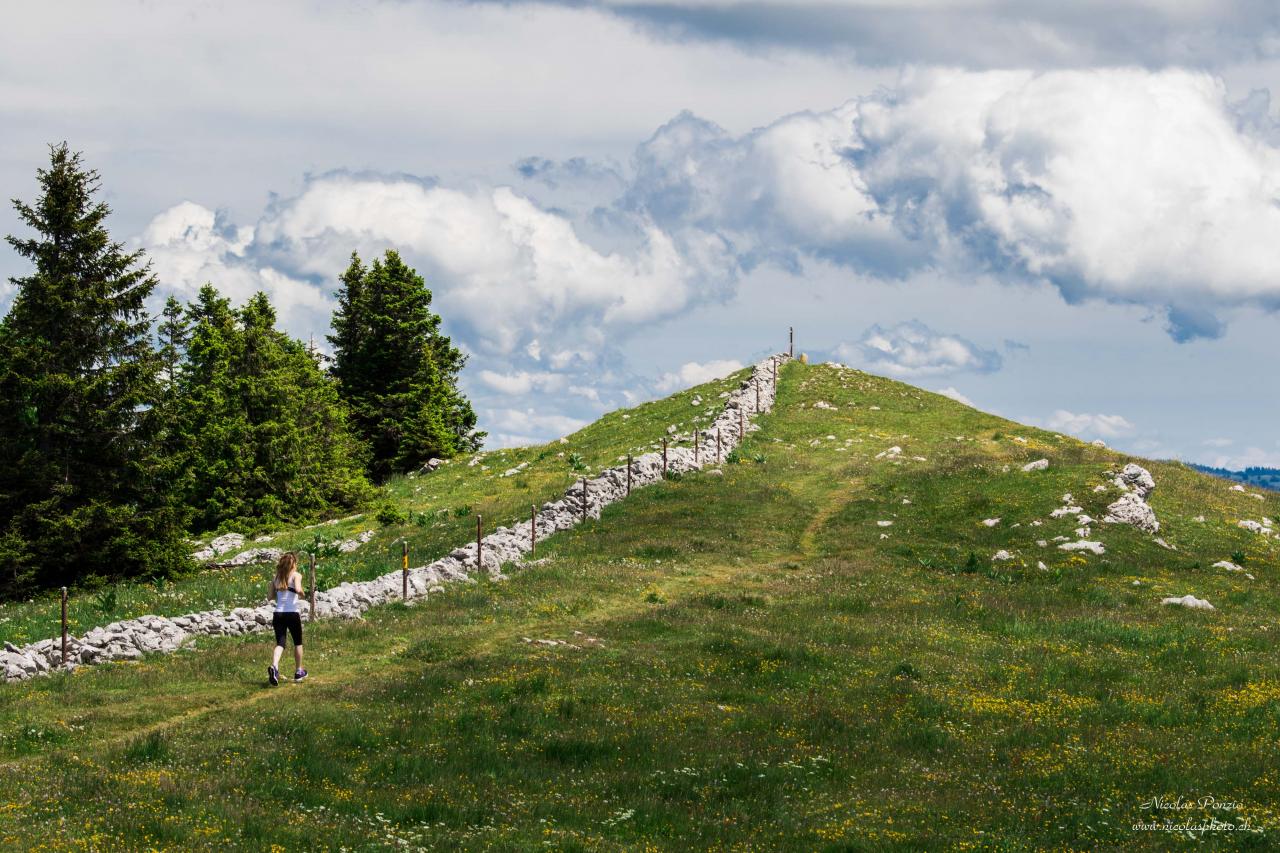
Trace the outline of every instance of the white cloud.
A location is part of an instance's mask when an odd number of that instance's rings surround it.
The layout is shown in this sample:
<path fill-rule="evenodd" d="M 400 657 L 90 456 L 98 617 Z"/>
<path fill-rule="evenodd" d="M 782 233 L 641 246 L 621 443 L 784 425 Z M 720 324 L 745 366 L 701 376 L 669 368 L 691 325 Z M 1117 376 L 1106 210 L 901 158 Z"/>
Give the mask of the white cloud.
<path fill-rule="evenodd" d="M 204 283 L 212 283 L 235 304 L 241 304 L 258 291 L 267 292 L 282 321 L 300 335 L 306 331 L 324 332 L 333 304 L 325 291 L 306 281 L 269 266 L 261 266 L 246 254 L 253 243 L 254 229 L 247 227 L 235 228 L 213 211 L 190 201 L 177 204 L 154 217 L 136 242 L 145 249 L 164 290 L 190 301 Z"/>
<path fill-rule="evenodd" d="M 1217 455 L 1208 464 L 1213 467 L 1224 468 L 1231 470 L 1241 470 L 1251 467 L 1257 467 L 1280 468 L 1280 450 L 1269 450 L 1255 446 L 1251 446 L 1238 453 Z"/>
<path fill-rule="evenodd" d="M 1121 415 L 1077 413 L 1059 409 L 1050 416 L 1046 424 L 1048 429 L 1073 435 L 1079 437 L 1088 437 L 1115 438 L 1131 435 L 1136 427 Z"/>
<path fill-rule="evenodd" d="M 1280 232 L 1280 155 L 1265 105 L 1233 106 L 1220 79 L 1196 71 L 1113 68 L 1047 72 L 930 70 L 907 73 L 899 85 L 824 113 L 792 115 L 738 138 L 687 114 L 665 126 L 637 152 L 637 172 L 625 206 L 649 215 L 682 245 L 691 231 L 723 235 L 744 267 L 767 260 L 798 270 L 807 256 L 834 261 L 890 279 L 930 265 L 962 277 L 988 269 L 1015 283 L 1051 282 L 1069 302 L 1096 299 L 1149 306 L 1168 313 L 1170 333 L 1178 340 L 1221 335 L 1220 311 L 1240 306 L 1280 309 L 1280 255 L 1269 250 L 1273 235 Z"/>
<path fill-rule="evenodd" d="M 654 388 L 661 393 L 668 393 L 708 382 L 725 376 L 742 368 L 743 364 L 735 359 L 704 362 L 687 362 L 675 371 L 664 373 L 655 383 Z"/>
<path fill-rule="evenodd" d="M 495 440 L 486 444 L 498 446 L 511 446 L 501 440 L 504 434 L 509 439 L 520 439 L 520 443 L 530 443 L 528 439 L 535 436 L 554 437 L 568 435 L 587 425 L 588 421 L 553 413 L 540 413 L 531 408 L 522 410 L 511 408 L 500 408 L 488 411 L 485 421 Z"/>
<path fill-rule="evenodd" d="M 888 329 L 875 325 L 868 329 L 857 343 L 837 345 L 835 353 L 840 360 L 864 366 L 869 370 L 903 378 L 916 378 L 943 375 L 966 371 L 991 372 L 1000 369 L 1003 360 L 997 352 L 983 349 L 959 336 L 940 333 L 919 322 L 905 322 Z"/>
<path fill-rule="evenodd" d="M 526 394 L 532 391 L 557 391 L 566 384 L 566 376 L 547 372 L 538 372 L 518 371 L 506 374 L 484 369 L 479 372 L 479 378 L 486 385 L 502 394 L 513 395 Z"/>
<path fill-rule="evenodd" d="M 947 397 L 972 408 L 977 408 L 976 404 L 969 398 L 954 387 L 949 386 L 934 392 Z"/>
<path fill-rule="evenodd" d="M 1229 438 L 1212 438 L 1202 441 L 1203 445 L 1216 448 L 1222 448 L 1230 446 L 1235 442 Z"/>

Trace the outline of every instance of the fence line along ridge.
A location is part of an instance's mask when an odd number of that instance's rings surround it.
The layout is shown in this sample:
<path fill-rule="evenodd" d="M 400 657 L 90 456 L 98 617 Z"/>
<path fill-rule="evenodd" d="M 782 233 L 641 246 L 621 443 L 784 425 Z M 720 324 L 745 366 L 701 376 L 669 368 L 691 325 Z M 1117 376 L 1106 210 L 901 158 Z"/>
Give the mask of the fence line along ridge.
<path fill-rule="evenodd" d="M 651 452 L 632 459 L 629 465 L 617 466 L 574 483 L 561 498 L 544 503 L 530 520 L 511 527 L 500 527 L 471 545 L 460 547 L 429 564 L 407 570 L 396 570 L 369 581 L 347 582 L 315 594 L 315 618 L 358 618 L 366 609 L 393 601 L 418 599 L 439 591 L 449 582 L 474 582 L 473 574 L 486 570 L 492 578 L 501 578 L 501 566 L 517 562 L 532 549 L 534 535 L 539 542 L 557 532 L 573 528 L 588 518 L 599 518 L 604 507 L 626 497 L 628 491 L 663 480 L 664 453 Z M 135 660 L 147 653 L 175 651 L 197 636 L 229 636 L 271 631 L 273 605 L 268 603 L 255 607 L 204 611 L 173 617 L 146 615 L 91 629 L 80 637 L 69 637 L 64 665 L 61 636 L 18 647 L 8 642 L 0 653 L 0 681 L 18 681 L 59 670 L 115 660 Z M 783 352 L 763 360 L 729 397 L 710 428 L 694 432 L 693 447 L 666 447 L 666 470 L 681 473 L 717 465 L 717 460 L 738 446 L 742 434 L 758 429 L 754 415 L 771 410 L 775 401 L 777 369 L 790 355 Z M 304 619 L 311 617 L 309 602 L 299 601 Z"/>

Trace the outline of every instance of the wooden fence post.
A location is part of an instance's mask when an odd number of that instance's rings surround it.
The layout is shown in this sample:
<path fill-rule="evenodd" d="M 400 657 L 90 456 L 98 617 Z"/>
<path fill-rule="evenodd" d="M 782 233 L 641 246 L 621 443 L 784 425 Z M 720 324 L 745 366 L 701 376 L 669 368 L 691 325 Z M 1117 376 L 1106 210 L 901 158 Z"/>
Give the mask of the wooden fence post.
<path fill-rule="evenodd" d="M 775 394 L 777 390 L 777 377 L 778 361 L 776 357 L 771 359 L 772 373 L 772 378 Z"/>
<path fill-rule="evenodd" d="M 794 328 L 789 326 L 789 357 L 794 357 Z"/>
<path fill-rule="evenodd" d="M 662 461 L 663 462 L 662 469 L 662 475 L 664 479 L 668 472 L 668 453 L 667 446 L 668 448 L 667 438 L 663 436 Z"/>
<path fill-rule="evenodd" d="M 537 513 L 535 504 L 531 504 L 531 520 L 530 527 L 531 543 L 530 556 L 532 557 L 536 549 L 536 517 Z"/>
<path fill-rule="evenodd" d="M 628 453 L 627 460 L 626 494 L 628 497 L 631 493 L 632 471 L 632 455 Z"/>
<path fill-rule="evenodd" d="M 745 417 L 743 409 L 739 406 L 739 443 L 741 443 L 744 437 L 744 423 Z"/>
<path fill-rule="evenodd" d="M 694 461 L 696 467 L 699 463 L 700 431 L 695 429 L 694 438 L 694 453 L 695 457 Z"/>
<path fill-rule="evenodd" d="M 66 586 L 62 586 L 61 591 L 61 665 L 65 670 L 67 666 L 68 630 L 67 608 L 68 600 L 68 591 Z"/>
<path fill-rule="evenodd" d="M 408 585 L 409 553 L 407 539 L 402 542 L 402 600 L 407 602 Z"/>
<path fill-rule="evenodd" d="M 758 415 L 761 410 L 760 388 L 760 384 L 758 380 L 754 381 L 756 403 L 755 410 Z"/>
<path fill-rule="evenodd" d="M 310 608 L 308 617 L 308 621 L 314 621 L 316 610 L 316 575 L 317 563 L 316 556 L 313 552 L 310 556 L 310 591 L 309 598 Z"/>
<path fill-rule="evenodd" d="M 721 462 L 722 443 L 721 440 L 721 432 L 719 428 L 717 428 L 716 435 L 716 463 L 718 466 Z"/>
<path fill-rule="evenodd" d="M 581 479 L 582 499 L 582 521 L 585 523 L 588 517 L 588 490 L 586 477 Z"/>
<path fill-rule="evenodd" d="M 476 539 L 477 569 L 483 569 L 482 554 L 482 515 L 477 514 L 476 519 Z"/>

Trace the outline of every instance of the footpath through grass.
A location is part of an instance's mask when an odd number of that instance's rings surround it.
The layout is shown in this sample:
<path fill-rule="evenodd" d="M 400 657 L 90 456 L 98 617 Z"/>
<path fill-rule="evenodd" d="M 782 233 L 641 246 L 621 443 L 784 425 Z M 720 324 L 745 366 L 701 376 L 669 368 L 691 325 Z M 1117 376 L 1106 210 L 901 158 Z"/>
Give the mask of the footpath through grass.
<path fill-rule="evenodd" d="M 1271 849 L 1280 830 L 1280 784 L 1273 749 L 1280 732 L 1280 665 L 1274 653 L 1277 598 L 1275 545 L 1234 526 L 1239 518 L 1275 517 L 1280 507 L 1174 465 L 1150 465 L 1159 486 L 1152 500 L 1172 552 L 1131 529 L 1093 525 L 1108 553 L 1081 557 L 1052 547 L 1076 522 L 1049 516 L 1070 491 L 1093 516 L 1103 470 L 1122 461 L 1112 453 L 984 415 L 931 394 L 850 371 L 788 365 L 779 407 L 733 466 L 649 488 L 544 546 L 540 561 L 499 584 L 458 585 L 414 608 L 380 607 L 358 624 L 317 623 L 308 634 L 310 683 L 263 688 L 264 639 L 201 639 L 201 650 L 4 687 L 0 696 L 0 844 L 35 849 L 282 849 L 927 850 Z M 1152 821 L 1154 797 L 1197 801 L 1196 808 L 1156 814 L 1155 820 L 1245 822 L 1268 831 L 1183 834 L 1132 828 Z M 1159 597 L 1190 593 L 1214 602 L 1214 613 L 1161 607 Z M 1234 554 L 1255 579 L 1209 566 Z M 1019 466 L 1045 456 L 1050 470 L 1024 475 Z M 896 445 L 901 458 L 874 457 Z M 991 563 L 1000 548 L 1015 559 Z"/>

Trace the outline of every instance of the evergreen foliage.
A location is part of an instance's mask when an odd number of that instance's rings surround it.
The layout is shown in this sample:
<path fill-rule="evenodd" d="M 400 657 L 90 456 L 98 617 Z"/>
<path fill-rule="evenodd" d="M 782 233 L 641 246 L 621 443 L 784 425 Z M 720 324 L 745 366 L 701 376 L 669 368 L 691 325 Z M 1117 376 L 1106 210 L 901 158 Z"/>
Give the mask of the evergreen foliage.
<path fill-rule="evenodd" d="M 303 344 L 275 328 L 276 315 L 265 294 L 257 293 L 238 311 L 211 285 L 205 285 L 183 319 L 190 327 L 190 338 L 176 380 L 169 443 L 172 457 L 180 461 L 174 492 L 193 530 L 210 530 L 227 526 L 255 528 L 304 520 L 333 509 L 351 509 L 368 499 L 373 491 L 362 473 L 367 453 L 351 432 L 333 381 L 322 372 L 316 359 Z"/>
<path fill-rule="evenodd" d="M 129 253 L 111 239 L 104 223 L 110 209 L 96 198 L 100 177 L 64 144 L 51 147 L 50 167 L 38 171 L 40 197 L 32 204 L 13 200 L 19 218 L 35 235 L 6 238 L 15 251 L 35 267 L 29 275 L 11 279 L 18 292 L 0 327 L 0 546 L 0 592 L 11 596 L 38 587 L 62 585 L 84 575 L 137 576 L 173 571 L 187 564 L 178 517 L 158 481 L 157 401 L 161 364 L 150 343 L 150 321 L 143 304 L 157 284 L 139 252 Z"/>
<path fill-rule="evenodd" d="M 468 400 L 457 389 L 457 377 L 467 358 L 440 330 L 441 318 L 430 309 L 432 295 L 421 276 L 403 262 L 396 251 L 389 250 L 367 268 L 355 252 L 340 280 L 339 305 L 332 322 L 334 334 L 328 337 L 335 350 L 333 372 L 351 412 L 354 429 L 371 446 L 370 473 L 379 483 L 393 473 L 412 470 L 433 457 L 447 457 L 479 448 L 485 433 L 475 431 L 476 416 Z"/>

